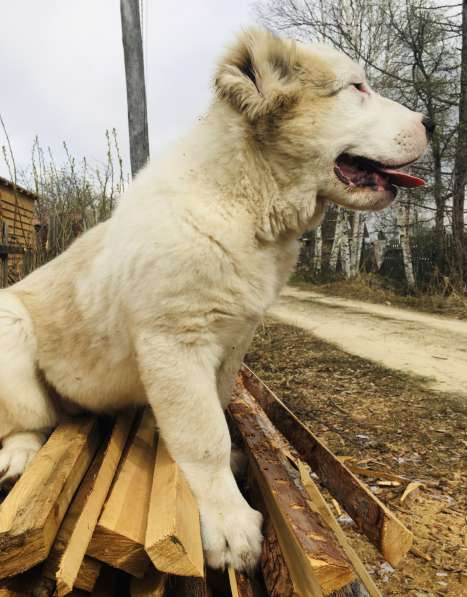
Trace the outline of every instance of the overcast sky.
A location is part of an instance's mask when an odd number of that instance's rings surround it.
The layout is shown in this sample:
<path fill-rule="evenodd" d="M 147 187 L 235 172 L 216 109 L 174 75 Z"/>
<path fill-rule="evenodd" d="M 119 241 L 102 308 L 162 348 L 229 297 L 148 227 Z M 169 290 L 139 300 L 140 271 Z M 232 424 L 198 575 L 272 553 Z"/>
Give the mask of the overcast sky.
<path fill-rule="evenodd" d="M 23 169 L 29 165 L 33 138 L 38 135 L 43 146 L 51 148 L 57 162 L 64 160 L 62 141 L 66 141 L 72 153 L 77 157 L 86 156 L 93 165 L 105 159 L 105 129 L 117 128 L 128 171 L 129 170 L 126 98 L 119 4 L 118 0 L 16 0 L 2 2 L 0 46 L 0 112 L 7 127 L 18 166 Z M 239 29 L 255 21 L 251 0 L 143 0 L 144 41 L 147 78 L 148 113 L 151 154 L 155 154 L 190 126 L 207 107 L 210 97 L 210 82 L 216 57 Z M 2 157 L 0 161 L 0 175 L 9 176 Z M 0 146 L 5 143 L 4 133 L 0 130 Z"/>

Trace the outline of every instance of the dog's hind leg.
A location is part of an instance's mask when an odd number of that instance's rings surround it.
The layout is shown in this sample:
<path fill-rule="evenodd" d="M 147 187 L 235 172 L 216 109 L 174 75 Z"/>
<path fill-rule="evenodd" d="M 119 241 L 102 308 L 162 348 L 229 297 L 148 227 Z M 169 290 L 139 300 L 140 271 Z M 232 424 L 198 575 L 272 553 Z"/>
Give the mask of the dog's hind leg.
<path fill-rule="evenodd" d="M 8 485 L 19 476 L 46 439 L 48 431 L 56 425 L 57 419 L 55 409 L 38 376 L 36 365 L 36 340 L 30 315 L 17 297 L 8 291 L 0 291 L 0 439 L 2 443 L 0 451 L 0 486 Z"/>

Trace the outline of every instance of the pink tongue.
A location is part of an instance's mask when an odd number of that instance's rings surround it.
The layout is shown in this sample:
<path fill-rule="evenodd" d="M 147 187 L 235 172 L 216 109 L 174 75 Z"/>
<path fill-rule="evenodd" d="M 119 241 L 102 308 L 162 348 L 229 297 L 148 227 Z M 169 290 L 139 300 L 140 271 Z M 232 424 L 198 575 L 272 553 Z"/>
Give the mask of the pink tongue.
<path fill-rule="evenodd" d="M 379 172 L 384 172 L 388 177 L 391 183 L 397 186 L 409 188 L 426 185 L 423 179 L 410 175 L 404 172 L 388 168 L 379 168 Z"/>

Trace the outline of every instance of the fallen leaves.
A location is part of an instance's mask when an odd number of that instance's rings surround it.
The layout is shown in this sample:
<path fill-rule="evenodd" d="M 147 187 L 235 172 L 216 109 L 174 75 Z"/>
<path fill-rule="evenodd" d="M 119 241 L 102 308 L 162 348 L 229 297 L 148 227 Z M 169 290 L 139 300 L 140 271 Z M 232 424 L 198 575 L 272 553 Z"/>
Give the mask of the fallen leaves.
<path fill-rule="evenodd" d="M 400 499 L 400 503 L 403 504 L 406 499 L 415 491 L 424 485 L 420 482 L 416 481 L 409 483 L 405 489 Z"/>

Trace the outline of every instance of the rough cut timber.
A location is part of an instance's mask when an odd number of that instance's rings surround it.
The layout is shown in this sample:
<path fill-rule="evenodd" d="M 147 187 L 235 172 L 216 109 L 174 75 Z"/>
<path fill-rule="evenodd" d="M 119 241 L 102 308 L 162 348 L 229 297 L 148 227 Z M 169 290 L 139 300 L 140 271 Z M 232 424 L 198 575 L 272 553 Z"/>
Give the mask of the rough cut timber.
<path fill-rule="evenodd" d="M 169 576 L 154 569 L 147 572 L 143 578 L 132 578 L 130 586 L 130 591 L 131 597 L 163 597 L 166 595 Z"/>
<path fill-rule="evenodd" d="M 260 567 L 269 597 L 293 597 L 294 591 L 292 580 L 280 548 L 274 526 L 269 518 L 265 518 L 263 529 L 264 536 L 260 561 Z M 261 510 L 265 512 L 264 506 Z"/>
<path fill-rule="evenodd" d="M 300 594 L 316 596 L 329 595 L 340 589 L 350 587 L 356 576 L 348 560 L 334 540 L 331 532 L 322 522 L 320 517 L 310 509 L 306 492 L 300 482 L 298 472 L 287 458 L 285 449 L 286 441 L 274 427 L 254 398 L 238 383 L 229 410 L 248 450 L 252 477 L 258 487 L 276 531 L 281 549 L 296 591 Z"/>
<path fill-rule="evenodd" d="M 134 411 L 122 412 L 111 424 L 106 440 L 100 448 L 79 488 L 65 517 L 43 569 L 44 575 L 56 581 L 56 590 L 58 597 L 63 597 L 72 591 L 74 586 L 84 557 L 123 452 L 135 415 Z"/>
<path fill-rule="evenodd" d="M 125 452 L 121 460 L 110 492 L 88 548 L 88 555 L 137 577 L 142 577 L 151 562 L 144 550 L 144 544 L 154 467 L 156 434 L 155 422 L 151 412 L 147 409 L 143 413 L 133 437 L 129 439 Z"/>
<path fill-rule="evenodd" d="M 129 593 L 129 577 L 120 570 L 116 570 L 106 566 L 102 566 L 101 572 L 94 588 L 91 593 L 75 589 L 70 593 L 70 597 L 110 597 L 127 596 Z"/>
<path fill-rule="evenodd" d="M 86 555 L 81 564 L 75 584 L 76 588 L 90 593 L 94 588 L 101 571 L 102 565 L 99 561 Z"/>
<path fill-rule="evenodd" d="M 29 569 L 46 558 L 71 500 L 95 453 L 99 442 L 98 422 L 93 418 L 81 418 L 61 425 L 55 430 L 0 507 L 0 579 Z"/>
<path fill-rule="evenodd" d="M 299 420 L 279 399 L 273 392 L 244 365 L 241 372 L 241 377 L 245 386 L 258 402 L 276 427 L 296 449 L 300 456 L 318 476 L 323 484 L 338 501 L 355 522 L 357 526 L 377 548 L 383 556 L 392 566 L 396 566 L 410 549 L 413 541 L 413 535 L 367 487 L 306 427 Z"/>
<path fill-rule="evenodd" d="M 197 577 L 181 577 L 172 577 L 173 584 L 169 593 L 171 597 L 213 597 L 210 587 L 206 583 L 205 579 Z"/>
<path fill-rule="evenodd" d="M 204 577 L 204 561 L 197 504 L 187 483 L 177 464 L 172 459 L 163 440 L 159 438 L 154 474 L 145 545 L 146 551 L 157 569 L 174 575 Z"/>
<path fill-rule="evenodd" d="M 255 597 L 255 593 L 250 578 L 244 573 L 239 572 L 234 570 L 233 568 L 229 568 L 228 573 L 230 589 L 232 597 Z"/>
<path fill-rule="evenodd" d="M 55 586 L 54 582 L 49 579 L 45 578 L 41 575 L 41 566 L 36 567 L 24 573 L 0 581 L 0 597 L 52 597 Z"/>
<path fill-rule="evenodd" d="M 321 494 L 317 486 L 310 476 L 303 462 L 299 461 L 297 463 L 299 470 L 302 483 L 310 497 L 311 504 L 325 521 L 334 534 L 339 544 L 349 559 L 362 582 L 371 597 L 383 597 L 355 551 L 350 544 L 345 534 L 335 519 L 327 503 Z"/>

